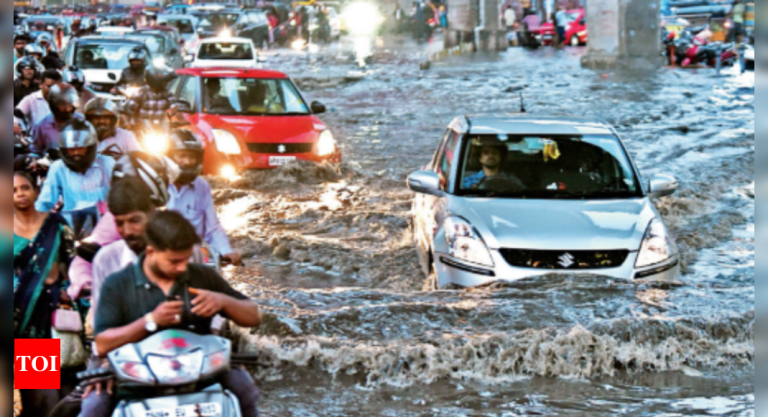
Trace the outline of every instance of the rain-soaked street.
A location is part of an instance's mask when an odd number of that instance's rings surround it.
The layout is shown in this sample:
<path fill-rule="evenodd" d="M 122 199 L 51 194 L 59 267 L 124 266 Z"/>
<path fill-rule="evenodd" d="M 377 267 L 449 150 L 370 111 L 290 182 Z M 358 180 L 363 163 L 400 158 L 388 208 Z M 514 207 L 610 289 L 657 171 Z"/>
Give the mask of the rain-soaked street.
<path fill-rule="evenodd" d="M 241 335 L 241 346 L 260 355 L 259 366 L 253 369 L 262 390 L 260 409 L 264 416 L 330 416 L 707 415 L 754 416 L 754 121 L 754 76 L 731 69 L 718 78 L 713 70 L 664 69 L 652 74 L 590 71 L 580 68 L 581 48 L 526 50 L 517 47 L 503 53 L 477 53 L 434 62 L 428 71 L 418 67 L 436 47 L 398 39 L 344 41 L 310 53 L 282 50 L 271 53 L 265 66 L 291 75 L 308 99 L 322 101 L 330 111 L 321 117 L 341 143 L 344 161 L 341 167 L 293 164 L 272 172 L 251 172 L 236 180 L 211 179 L 222 223 L 246 258 L 246 267 L 226 271 L 238 289 L 260 301 L 266 322 L 257 332 Z M 678 283 L 639 284 L 594 276 L 551 276 L 482 289 L 427 292 L 413 244 L 411 213 L 412 194 L 405 186 L 406 175 L 428 163 L 450 120 L 464 114 L 516 112 L 520 106 L 519 92 L 523 94 L 528 112 L 600 117 L 617 127 L 644 176 L 667 172 L 680 180 L 679 192 L 656 202 L 680 249 L 684 274 Z M 352 51 L 371 48 L 367 66 L 361 68 Z"/>

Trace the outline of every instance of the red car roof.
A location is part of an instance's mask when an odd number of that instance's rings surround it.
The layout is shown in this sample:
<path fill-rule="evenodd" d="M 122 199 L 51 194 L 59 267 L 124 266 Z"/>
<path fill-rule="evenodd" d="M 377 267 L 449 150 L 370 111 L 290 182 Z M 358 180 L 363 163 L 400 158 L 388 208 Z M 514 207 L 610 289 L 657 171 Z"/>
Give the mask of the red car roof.
<path fill-rule="evenodd" d="M 275 79 L 286 79 L 289 77 L 285 74 L 277 71 L 254 69 L 246 69 L 222 67 L 215 67 L 211 68 L 185 68 L 177 70 L 177 74 L 182 75 L 200 76 L 206 78 L 252 78 Z"/>

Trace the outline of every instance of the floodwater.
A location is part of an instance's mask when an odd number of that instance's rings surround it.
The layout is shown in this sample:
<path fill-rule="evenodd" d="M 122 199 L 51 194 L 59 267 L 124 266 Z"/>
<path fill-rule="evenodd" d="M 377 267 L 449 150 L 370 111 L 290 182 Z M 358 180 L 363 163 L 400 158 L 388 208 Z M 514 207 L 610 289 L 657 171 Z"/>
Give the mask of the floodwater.
<path fill-rule="evenodd" d="M 251 172 L 234 181 L 211 179 L 223 224 L 246 259 L 246 267 L 225 271 L 237 288 L 260 302 L 266 322 L 258 331 L 240 333 L 240 346 L 260 355 L 259 366 L 252 369 L 262 390 L 260 408 L 264 416 L 348 416 L 689 415 L 754 416 L 754 75 L 727 70 L 719 79 L 712 70 L 663 70 L 650 75 L 582 70 L 578 62 L 583 49 L 524 51 L 451 57 L 422 72 L 418 66 L 436 46 L 389 39 L 376 41 L 350 41 L 308 52 L 283 50 L 272 53 L 266 66 L 290 74 L 310 100 L 321 100 L 330 111 L 321 116 L 343 148 L 344 163 L 339 167 L 296 163 L 272 172 Z M 406 175 L 428 163 L 450 120 L 463 114 L 515 112 L 520 108 L 520 92 L 529 112 L 599 116 L 617 127 L 644 175 L 669 172 L 681 182 L 677 193 L 656 203 L 682 252 L 685 275 L 674 284 L 640 284 L 592 276 L 561 275 L 475 290 L 423 292 L 424 282 L 413 247 L 410 214 L 412 195 L 405 187 Z M 351 51 L 367 48 L 367 58 Z"/>

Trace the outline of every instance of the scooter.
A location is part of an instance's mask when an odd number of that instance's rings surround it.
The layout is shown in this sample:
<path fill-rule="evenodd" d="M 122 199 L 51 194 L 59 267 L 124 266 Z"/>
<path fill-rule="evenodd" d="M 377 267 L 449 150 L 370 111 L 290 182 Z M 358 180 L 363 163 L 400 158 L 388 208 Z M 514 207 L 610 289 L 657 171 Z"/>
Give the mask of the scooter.
<path fill-rule="evenodd" d="M 141 342 L 124 346 L 108 354 L 110 367 L 78 374 L 84 385 L 90 385 L 116 379 L 118 403 L 112 417 L 241 417 L 239 400 L 230 392 L 215 382 L 215 378 L 231 370 L 232 343 L 227 339 L 216 336 L 203 336 L 180 330 L 167 330 L 158 333 Z"/>

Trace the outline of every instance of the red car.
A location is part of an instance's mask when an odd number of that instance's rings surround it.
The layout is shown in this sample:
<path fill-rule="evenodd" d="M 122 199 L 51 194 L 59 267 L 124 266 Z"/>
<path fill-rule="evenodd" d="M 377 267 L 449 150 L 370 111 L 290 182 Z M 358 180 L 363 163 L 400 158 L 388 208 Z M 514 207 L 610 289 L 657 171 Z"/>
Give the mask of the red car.
<path fill-rule="evenodd" d="M 200 135 L 205 148 L 203 170 L 205 174 L 226 175 L 245 169 L 271 169 L 298 160 L 321 162 L 341 163 L 341 152 L 332 134 L 325 125 L 316 115 L 325 112 L 325 106 L 315 101 L 308 105 L 296 86 L 287 75 L 276 71 L 223 68 L 187 68 L 178 70 L 179 78 L 176 88 L 175 95 L 178 99 L 189 103 L 192 110 L 186 117 L 194 131 Z"/>
<path fill-rule="evenodd" d="M 574 9 L 566 12 L 568 23 L 566 28 L 564 44 L 574 46 L 586 45 L 588 40 L 585 13 L 585 9 Z M 556 28 L 552 22 L 547 22 L 542 25 L 539 30 L 541 38 L 541 43 L 545 46 L 549 46 L 553 44 L 556 34 Z"/>

